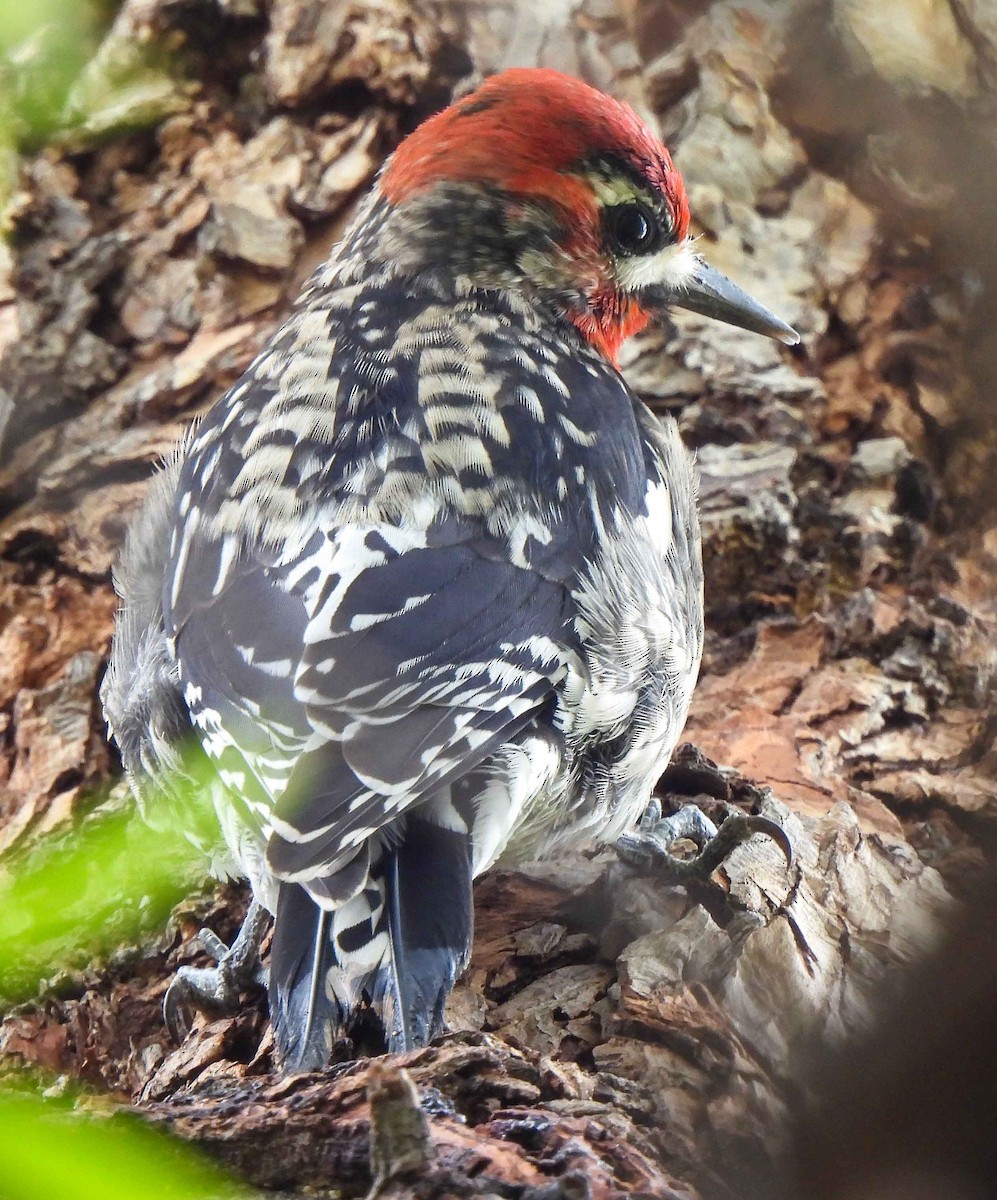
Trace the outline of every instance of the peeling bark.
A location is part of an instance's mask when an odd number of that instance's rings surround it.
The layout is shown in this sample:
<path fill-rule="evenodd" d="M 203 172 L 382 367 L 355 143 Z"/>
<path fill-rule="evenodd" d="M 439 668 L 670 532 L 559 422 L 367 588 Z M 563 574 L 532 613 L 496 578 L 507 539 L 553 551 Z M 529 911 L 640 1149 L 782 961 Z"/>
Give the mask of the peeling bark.
<path fill-rule="evenodd" d="M 775 845 L 756 837 L 707 886 L 676 887 L 636 876 L 606 852 L 497 872 L 478 882 L 474 960 L 450 1001 L 450 1034 L 435 1046 L 387 1063 L 352 1056 L 348 1045 L 325 1073 L 282 1079 L 276 1074 L 261 994 L 237 1018 L 197 1019 L 182 1046 L 171 1045 L 159 1015 L 171 972 L 182 962 L 204 963 L 192 938 L 203 922 L 228 940 L 239 926 L 246 895 L 234 886 L 194 898 L 141 944 L 63 976 L 0 1025 L 7 1065 L 23 1062 L 93 1085 L 208 1150 L 258 1186 L 352 1195 L 789 1197 L 792 1143 L 808 1148 L 818 1195 L 893 1194 L 838 1190 L 828 1180 L 844 1178 L 826 1128 L 860 1139 L 843 1114 L 863 1080 L 812 1063 L 835 1050 L 877 1061 L 872 1029 L 911 965 L 942 939 L 946 914 L 972 894 L 997 823 L 993 648 L 997 631 L 997 243 L 986 214 L 997 181 L 997 34 L 985 3 L 907 5 L 903 38 L 890 15 L 897 6 L 811 0 L 575 0 L 539 8 L 519 1 L 279 0 L 265 12 L 253 2 L 126 1 L 86 84 L 93 90 L 138 39 L 180 46 L 172 71 L 110 96 L 90 124 L 21 163 L 10 250 L 0 259 L 0 849 L 15 853 L 47 834 L 70 830 L 115 774 L 94 695 L 111 636 L 110 565 L 154 465 L 188 423 L 241 373 L 327 249 L 392 144 L 454 89 L 508 64 L 558 66 L 626 98 L 658 125 L 687 180 L 703 252 L 804 332 L 799 353 L 683 313 L 628 349 L 624 371 L 655 409 L 674 411 L 700 460 L 707 573 L 707 657 L 682 750 L 658 787 L 665 807 L 700 802 L 715 817 L 731 806 L 772 816 L 786 828 L 795 847 L 788 869 Z M 919 969 L 925 995 L 981 950 L 968 935 Z M 898 1155 L 924 1178 L 938 1139 L 898 1140 Z M 871 1096 L 914 1086 L 886 1053 Z M 842 1118 L 800 1126 L 808 1104 Z"/>

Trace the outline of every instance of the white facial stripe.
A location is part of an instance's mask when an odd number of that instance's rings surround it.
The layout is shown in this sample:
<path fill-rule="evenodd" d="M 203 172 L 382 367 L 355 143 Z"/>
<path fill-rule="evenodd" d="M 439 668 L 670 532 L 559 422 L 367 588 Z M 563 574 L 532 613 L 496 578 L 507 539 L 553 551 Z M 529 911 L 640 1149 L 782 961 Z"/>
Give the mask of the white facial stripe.
<path fill-rule="evenodd" d="M 695 269 L 696 261 L 692 240 L 688 237 L 680 243 L 667 245 L 653 254 L 641 256 L 628 256 L 617 259 L 616 266 L 617 281 L 624 292 L 635 292 L 645 287 L 657 285 L 680 288 L 689 281 Z"/>

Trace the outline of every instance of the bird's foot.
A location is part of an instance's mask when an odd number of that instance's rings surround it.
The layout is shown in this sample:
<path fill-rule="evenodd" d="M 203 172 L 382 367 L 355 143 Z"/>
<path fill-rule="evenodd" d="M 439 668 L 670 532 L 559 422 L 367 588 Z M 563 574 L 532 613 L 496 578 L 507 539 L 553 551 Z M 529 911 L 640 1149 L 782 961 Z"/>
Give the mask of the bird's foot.
<path fill-rule="evenodd" d="M 726 860 L 736 847 L 758 832 L 772 838 L 783 852 L 789 866 L 793 860 L 792 846 L 784 829 L 768 817 L 732 812 L 718 827 L 696 805 L 686 805 L 670 816 L 663 818 L 659 802 L 653 797 L 635 833 L 621 835 L 616 844 L 617 852 L 625 863 L 646 874 L 659 874 L 666 882 L 681 883 L 695 880 L 704 881 Z M 690 858 L 681 858 L 672 853 L 671 846 L 680 839 L 688 839 L 698 847 L 699 853 Z"/>
<path fill-rule="evenodd" d="M 232 1013 L 239 1010 L 241 994 L 255 986 L 267 987 L 267 972 L 261 961 L 260 949 L 269 921 L 269 913 L 254 900 L 250 906 L 240 931 L 230 948 L 210 929 L 202 929 L 196 936 L 204 949 L 217 963 L 217 967 L 207 968 L 183 966 L 178 969 L 166 992 L 163 1003 L 164 1020 L 173 1038 L 182 1042 L 185 1033 L 182 1011 L 187 1006 L 214 1013 Z"/>

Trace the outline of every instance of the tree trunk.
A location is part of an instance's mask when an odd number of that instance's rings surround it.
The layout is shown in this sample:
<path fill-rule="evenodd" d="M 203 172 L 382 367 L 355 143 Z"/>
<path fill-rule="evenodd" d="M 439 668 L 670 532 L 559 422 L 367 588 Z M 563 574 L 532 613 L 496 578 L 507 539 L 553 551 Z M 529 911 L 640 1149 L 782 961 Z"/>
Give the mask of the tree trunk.
<path fill-rule="evenodd" d="M 208 891 L 181 908 L 166 934 L 150 920 L 142 944 L 76 970 L 7 1015 L 0 1032 L 3 1054 L 100 1087 L 268 1188 L 430 1195 L 732 1197 L 847 1193 L 818 1123 L 797 1133 L 797 1114 L 826 1096 L 845 1130 L 850 1082 L 829 1084 L 816 1059 L 862 1034 L 980 877 L 997 815 L 993 712 L 997 544 L 997 245 L 990 208 L 997 185 L 997 26 L 982 0 L 925 0 L 901 6 L 848 0 L 587 0 L 535 6 L 530 0 L 271 0 L 127 0 L 74 88 L 63 131 L 20 160 L 0 287 L 0 847 L 13 855 L 123 797 L 95 700 L 116 608 L 110 566 L 158 459 L 253 359 L 398 138 L 481 75 L 509 65 L 547 65 L 574 73 L 629 101 L 660 129 L 684 175 L 704 253 L 804 333 L 799 352 L 684 313 L 628 350 L 623 372 L 653 408 L 675 412 L 701 463 L 708 620 L 707 654 L 686 737 L 658 792 L 667 806 L 694 800 L 716 814 L 731 803 L 780 821 L 795 848 L 792 865 L 763 837 L 740 847 L 709 885 L 681 887 L 634 875 L 608 851 L 488 875 L 477 885 L 474 960 L 450 1001 L 450 1034 L 428 1050 L 283 1079 L 274 1070 L 262 995 L 235 1018 L 198 1018 L 183 1045 L 172 1044 L 159 1017 L 164 988 L 179 963 L 204 961 L 191 937 L 202 921 L 230 938 L 246 905 L 239 887 Z M 970 953 L 951 949 L 918 976 L 926 996 Z M 824 1173 L 792 1182 L 794 1138 Z"/>

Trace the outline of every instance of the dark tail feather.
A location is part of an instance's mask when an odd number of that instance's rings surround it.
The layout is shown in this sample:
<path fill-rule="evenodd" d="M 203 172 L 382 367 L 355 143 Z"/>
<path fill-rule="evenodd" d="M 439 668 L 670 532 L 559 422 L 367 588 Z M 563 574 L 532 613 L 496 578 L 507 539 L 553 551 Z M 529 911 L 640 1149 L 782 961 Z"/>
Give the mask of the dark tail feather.
<path fill-rule="evenodd" d="M 443 1006 L 450 991 L 469 960 L 473 929 L 471 846 L 468 833 L 445 828 L 410 813 L 401 841 L 387 853 L 387 902 L 392 951 L 392 978 L 382 969 L 377 980 L 389 1049 L 393 1052 L 424 1046 L 443 1029 Z"/>
<path fill-rule="evenodd" d="M 396 1052 L 427 1044 L 442 1029 L 445 1000 L 469 958 L 473 927 L 471 846 L 468 834 L 439 826 L 428 816 L 409 815 L 397 844 L 385 848 L 372 864 L 366 888 L 334 911 L 323 910 L 301 884 L 281 882 L 270 959 L 270 1010 L 278 1050 L 286 1071 L 316 1070 L 327 1063 L 333 1040 L 344 1027 L 350 1034 L 355 1016 L 367 998 L 383 1023 L 389 1051 Z"/>
<path fill-rule="evenodd" d="M 338 1002 L 328 996 L 326 982 L 329 971 L 336 962 L 331 934 L 331 913 L 320 908 L 301 885 L 284 882 L 280 885 L 271 952 L 269 1002 L 276 1043 L 285 1070 L 293 1072 L 317 1069 L 327 1064 L 332 1039 L 342 1024 L 344 1015 Z"/>

